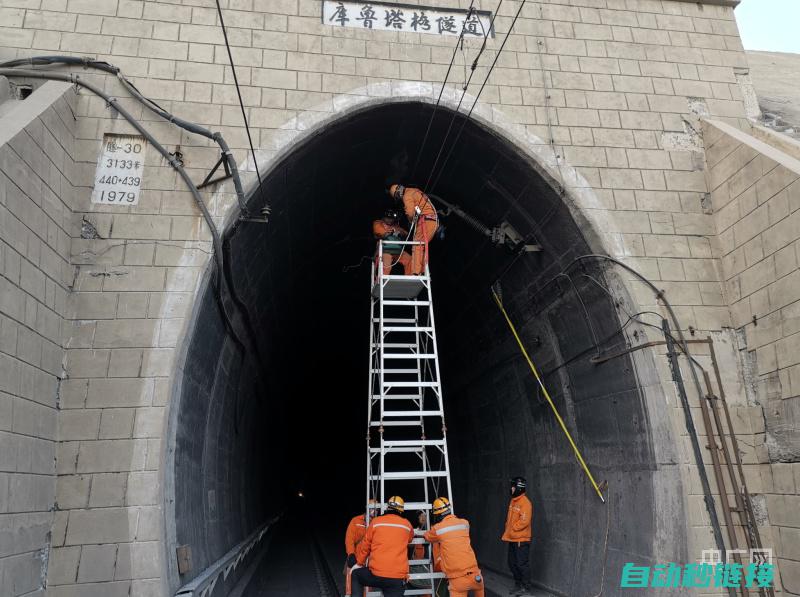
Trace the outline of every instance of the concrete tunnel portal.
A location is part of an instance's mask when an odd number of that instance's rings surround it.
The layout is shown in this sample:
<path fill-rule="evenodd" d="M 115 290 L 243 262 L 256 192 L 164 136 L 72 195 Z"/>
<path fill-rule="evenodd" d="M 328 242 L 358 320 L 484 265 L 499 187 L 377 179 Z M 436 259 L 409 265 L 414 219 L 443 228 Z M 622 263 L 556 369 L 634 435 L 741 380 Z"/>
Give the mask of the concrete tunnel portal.
<path fill-rule="evenodd" d="M 505 548 L 499 540 L 505 518 L 508 476 L 526 475 L 535 509 L 532 571 L 536 582 L 565 595 L 592 595 L 598 591 L 605 565 L 607 594 L 615 594 L 623 562 L 655 563 L 664 552 L 681 562 L 686 532 L 674 527 L 664 536 L 664 503 L 682 509 L 679 474 L 658 456 L 662 433 L 642 389 L 656 374 L 636 367 L 630 356 L 592 365 L 596 337 L 607 355 L 626 347 L 621 325 L 630 323 L 613 298 L 593 281 L 606 282 L 600 266 L 588 264 L 572 280 L 546 284 L 577 256 L 593 252 L 586 235 L 548 175 L 527 154 L 490 127 L 470 119 L 434 192 L 491 226 L 505 220 L 544 250 L 519 256 L 498 247 L 454 217 L 445 218 L 445 237 L 433 242 L 431 265 L 456 512 L 471 520 L 473 543 L 481 565 L 504 572 Z M 369 224 L 392 204 L 383 189 L 392 180 L 422 187 L 436 157 L 453 112 L 440 106 L 414 178 L 410 176 L 434 106 L 405 100 L 358 109 L 318 129 L 272 166 L 248 200 L 254 213 L 268 200 L 272 210 L 269 224 L 239 222 L 226 231 L 225 244 L 234 283 L 251 316 L 263 362 L 243 358 L 228 334 L 209 284 L 201 288 L 178 370 L 170 416 L 171 459 L 166 475 L 167 560 L 173 589 L 213 562 L 265 520 L 295 504 L 302 490 L 304 509 L 329 524 L 338 541 L 350 517 L 363 508 L 368 347 L 369 259 L 375 247 Z M 501 275 L 505 302 L 596 478 L 610 482 L 609 516 L 583 475 L 490 296 L 489 285 Z M 175 546 L 191 545 L 194 570 L 180 577 L 174 565 Z"/>

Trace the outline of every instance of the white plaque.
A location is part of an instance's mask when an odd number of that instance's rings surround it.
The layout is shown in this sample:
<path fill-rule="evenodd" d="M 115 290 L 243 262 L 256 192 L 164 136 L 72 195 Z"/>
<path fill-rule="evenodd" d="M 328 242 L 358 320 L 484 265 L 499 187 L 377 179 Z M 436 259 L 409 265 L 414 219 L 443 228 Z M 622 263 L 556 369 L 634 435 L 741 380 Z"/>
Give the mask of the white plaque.
<path fill-rule="evenodd" d="M 104 134 L 102 150 L 97 166 L 91 203 L 130 206 L 138 204 L 141 186 L 147 144 L 144 137 L 136 135 Z"/>
<path fill-rule="evenodd" d="M 322 20 L 324 25 L 365 29 L 439 35 L 460 36 L 463 28 L 465 38 L 474 38 L 493 37 L 494 33 L 491 29 L 491 13 L 486 11 L 471 11 L 456 9 L 435 9 L 422 6 L 373 2 L 356 2 L 348 0 L 324 0 Z"/>

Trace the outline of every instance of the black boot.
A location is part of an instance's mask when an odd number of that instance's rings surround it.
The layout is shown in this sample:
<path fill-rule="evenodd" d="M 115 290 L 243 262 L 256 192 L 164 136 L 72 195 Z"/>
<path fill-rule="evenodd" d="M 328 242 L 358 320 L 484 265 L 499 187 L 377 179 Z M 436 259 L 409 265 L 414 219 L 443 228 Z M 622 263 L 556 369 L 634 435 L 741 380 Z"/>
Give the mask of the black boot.
<path fill-rule="evenodd" d="M 522 594 L 524 590 L 524 586 L 520 583 L 515 581 L 514 587 L 509 591 L 509 597 L 513 597 L 518 596 Z"/>

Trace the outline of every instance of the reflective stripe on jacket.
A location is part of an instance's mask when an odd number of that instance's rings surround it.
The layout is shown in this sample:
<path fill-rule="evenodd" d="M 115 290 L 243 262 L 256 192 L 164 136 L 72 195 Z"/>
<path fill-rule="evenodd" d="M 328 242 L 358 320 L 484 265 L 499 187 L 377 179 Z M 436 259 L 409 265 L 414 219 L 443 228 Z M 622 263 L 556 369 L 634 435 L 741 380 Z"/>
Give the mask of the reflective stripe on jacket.
<path fill-rule="evenodd" d="M 448 578 L 457 578 L 472 573 L 477 573 L 478 569 L 477 561 L 471 545 L 469 533 L 469 523 L 465 519 L 461 519 L 451 514 L 435 525 L 425 534 L 425 539 L 434 545 L 439 547 L 439 556 L 441 560 L 441 569 Z"/>
<path fill-rule="evenodd" d="M 405 579 L 409 574 L 408 553 L 408 547 L 414 537 L 414 532 L 410 523 L 404 518 L 396 514 L 389 513 L 372 519 L 368 527 L 364 538 L 358 546 L 356 553 L 358 564 L 364 566 L 369 558 L 368 566 L 374 575 L 386 578 Z"/>
<path fill-rule="evenodd" d="M 348 525 L 345 538 L 345 542 L 346 554 L 354 554 L 358 545 L 362 540 L 366 532 L 367 527 L 366 523 L 365 514 L 354 516 Z"/>
<path fill-rule="evenodd" d="M 532 524 L 533 508 L 532 503 L 524 493 L 513 498 L 509 504 L 505 529 L 501 539 L 506 542 L 527 542 L 531 541 L 532 533 L 531 528 Z"/>

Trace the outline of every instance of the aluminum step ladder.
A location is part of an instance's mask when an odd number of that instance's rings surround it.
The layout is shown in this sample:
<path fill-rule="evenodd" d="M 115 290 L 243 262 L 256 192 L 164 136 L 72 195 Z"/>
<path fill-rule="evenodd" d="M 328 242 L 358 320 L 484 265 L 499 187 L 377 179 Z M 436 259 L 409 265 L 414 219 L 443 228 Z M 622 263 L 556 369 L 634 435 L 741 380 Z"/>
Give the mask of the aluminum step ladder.
<path fill-rule="evenodd" d="M 442 393 L 436 336 L 430 272 L 426 263 L 424 276 L 383 275 L 384 242 L 379 240 L 371 278 L 370 348 L 367 441 L 367 470 L 366 499 L 375 499 L 384 513 L 387 500 L 395 494 L 405 498 L 405 513 L 430 510 L 431 501 L 438 496 L 452 497 Z M 411 568 L 410 581 L 419 583 L 423 588 L 409 586 L 404 595 L 434 595 L 436 581 L 445 575 L 433 571 L 431 548 L 419 532 L 411 544 L 424 546 L 425 558 L 409 560 Z M 412 246 L 425 244 L 413 241 L 392 241 L 392 245 Z M 369 591 L 368 597 L 382 595 L 380 591 Z M 430 527 L 430 512 L 426 527 Z"/>

